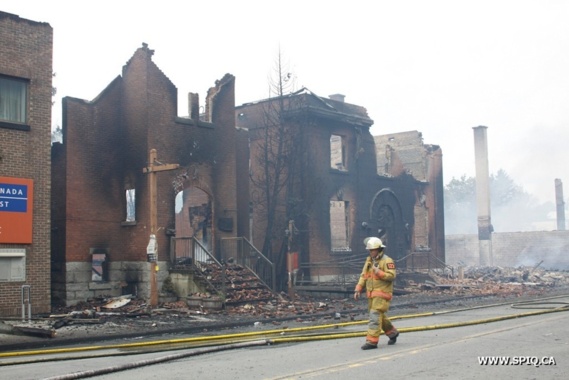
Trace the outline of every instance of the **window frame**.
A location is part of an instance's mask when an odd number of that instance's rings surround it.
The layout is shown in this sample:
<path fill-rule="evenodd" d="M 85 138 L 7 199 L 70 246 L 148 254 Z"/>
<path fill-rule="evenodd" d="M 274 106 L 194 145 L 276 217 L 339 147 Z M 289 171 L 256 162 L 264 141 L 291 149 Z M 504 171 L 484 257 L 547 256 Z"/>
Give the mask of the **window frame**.
<path fill-rule="evenodd" d="M 330 138 L 330 169 L 340 172 L 347 172 L 348 170 L 347 165 L 346 138 L 344 135 L 333 133 L 331 133 Z"/>
<path fill-rule="evenodd" d="M 335 200 L 331 199 L 329 213 L 330 211 L 330 247 L 332 253 L 351 253 L 352 249 L 350 243 L 351 238 L 350 223 L 350 202 L 342 200 Z M 335 234 L 334 221 L 333 213 L 332 209 L 337 208 L 335 207 L 340 204 L 342 204 L 341 208 L 343 209 L 342 217 L 343 215 L 342 225 L 344 233 L 341 237 Z M 335 241 L 336 242 L 340 240 L 345 242 L 345 246 L 341 246 L 335 245 Z"/>
<path fill-rule="evenodd" d="M 24 97 L 22 110 L 23 116 L 23 121 L 14 119 L 5 118 L 0 113 L 0 128 L 12 129 L 28 131 L 31 129 L 28 123 L 29 117 L 29 87 L 30 81 L 27 79 L 9 76 L 0 74 L 0 95 L 2 92 L 1 81 L 8 81 L 13 83 L 22 84 L 23 95 L 19 95 L 20 97 Z"/>
<path fill-rule="evenodd" d="M 130 223 L 136 223 L 136 189 L 134 188 L 128 188 L 125 190 L 126 204 L 126 213 L 125 222 Z"/>
<path fill-rule="evenodd" d="M 26 282 L 26 248 L 2 248 L 0 251 L 0 263 L 6 272 L 9 272 L 9 277 L 0 279 L 0 283 L 19 282 Z M 20 269 L 19 273 L 15 273 L 17 269 Z"/>

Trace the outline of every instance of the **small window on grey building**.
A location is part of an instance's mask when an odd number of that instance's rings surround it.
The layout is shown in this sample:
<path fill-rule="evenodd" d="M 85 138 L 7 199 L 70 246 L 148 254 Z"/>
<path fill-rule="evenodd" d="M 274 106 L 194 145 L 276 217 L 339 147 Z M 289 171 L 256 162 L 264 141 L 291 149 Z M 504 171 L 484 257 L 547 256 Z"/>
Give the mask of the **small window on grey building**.
<path fill-rule="evenodd" d="M 134 222 L 136 219 L 135 195 L 135 189 L 127 189 L 126 192 L 126 221 L 129 222 Z"/>
<path fill-rule="evenodd" d="M 331 135 L 330 142 L 330 158 L 331 168 L 342 171 L 346 171 L 345 152 L 345 146 L 344 137 L 339 135 Z"/>
<path fill-rule="evenodd" d="M 26 248 L 6 248 L 4 249 L 0 249 L 0 282 L 8 282 L 25 281 L 25 268 Z"/>
<path fill-rule="evenodd" d="M 27 122 L 27 92 L 28 82 L 23 80 L 0 76 L 0 120 L 6 122 L 24 124 Z"/>
<path fill-rule="evenodd" d="M 348 252 L 351 251 L 349 243 L 350 239 L 349 228 L 349 202 L 345 201 L 330 201 L 330 217 L 331 239 L 331 247 L 332 251 L 344 251 Z"/>

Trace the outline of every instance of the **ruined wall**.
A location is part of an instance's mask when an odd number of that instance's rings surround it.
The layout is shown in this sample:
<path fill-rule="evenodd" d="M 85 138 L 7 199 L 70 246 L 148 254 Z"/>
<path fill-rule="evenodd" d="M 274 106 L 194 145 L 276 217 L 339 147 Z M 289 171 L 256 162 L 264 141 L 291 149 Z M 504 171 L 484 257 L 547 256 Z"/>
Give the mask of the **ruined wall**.
<path fill-rule="evenodd" d="M 423 260 L 422 256 L 431 254 L 443 263 L 445 259 L 444 232 L 444 189 L 442 165 L 442 152 L 439 146 L 424 144 L 422 134 L 418 130 L 398 133 L 374 136 L 377 150 L 377 174 L 392 177 L 399 177 L 405 174 L 415 179 L 414 187 L 413 218 L 410 247 L 416 261 L 413 265 L 422 265 Z"/>
<path fill-rule="evenodd" d="M 243 129 L 237 129 L 236 134 L 236 188 L 238 189 L 237 194 L 237 214 L 238 218 L 237 223 L 237 236 L 244 237 L 250 240 L 251 236 L 250 219 L 250 199 L 249 195 L 250 191 L 250 183 L 249 172 L 250 160 L 249 137 L 248 131 Z"/>
<path fill-rule="evenodd" d="M 372 123 L 364 108 L 335 100 L 320 98 L 309 92 L 302 92 L 286 100 L 286 128 L 290 128 L 295 138 L 295 143 L 291 154 L 297 159 L 291 170 L 294 187 L 299 194 L 287 194 L 288 188 L 283 190 L 277 212 L 273 252 L 278 252 L 290 242 L 292 250 L 300 253 L 300 263 L 315 263 L 350 257 L 356 252 L 361 253 L 364 247 L 362 242 L 366 232 L 362 227 L 362 222 L 369 219 L 369 205 L 375 193 L 376 167 L 374 142 L 368 128 Z M 257 160 L 263 149 L 264 110 L 268 109 L 267 100 L 240 106 L 236 109 L 238 126 L 250 129 L 251 169 L 255 177 L 263 170 L 263 164 Z M 263 190 L 251 183 L 251 199 L 254 203 L 253 214 L 253 242 L 258 248 L 262 248 L 266 224 L 266 210 L 259 198 Z M 300 209 L 304 210 L 294 217 L 295 229 L 290 240 L 283 232 L 288 229 L 288 220 L 285 211 L 287 197 L 291 200 L 301 200 Z M 314 269 L 303 275 L 335 277 L 338 273 L 335 267 Z M 347 214 L 331 216 L 331 202 L 342 202 L 342 209 Z M 332 234 L 345 235 L 345 244 L 337 247 L 332 246 Z M 341 141 L 342 148 L 330 144 L 333 135 Z M 333 160 L 341 161 L 341 165 L 333 166 Z"/>
<path fill-rule="evenodd" d="M 57 142 L 52 144 L 51 156 L 52 172 L 52 184 L 51 203 L 52 207 L 51 218 L 51 224 L 52 228 L 51 235 L 51 295 L 53 304 L 61 304 L 65 295 L 66 281 L 66 272 L 65 267 L 66 259 L 65 255 L 66 233 L 66 194 L 67 190 L 66 181 L 66 161 L 65 156 L 66 152 L 62 143 Z"/>
<path fill-rule="evenodd" d="M 368 130 L 372 123 L 364 108 L 337 100 L 319 97 L 309 92 L 299 91 L 296 96 L 284 101 L 299 105 L 293 113 L 296 118 L 287 119 L 288 123 L 298 123 L 297 133 L 305 144 L 300 150 L 305 163 L 301 173 L 295 173 L 294 177 L 302 190 L 301 198 L 310 205 L 305 218 L 297 218 L 295 234 L 292 239 L 293 251 L 299 246 L 301 264 L 320 263 L 367 255 L 363 241 L 366 236 L 380 236 L 388 245 L 387 253 L 403 267 L 409 264 L 405 258 L 413 253 L 413 266 L 423 266 L 434 260 L 444 261 L 444 243 L 442 153 L 438 146 L 424 144 L 421 133 L 416 131 L 373 137 Z M 258 130 L 263 126 L 262 108 L 270 99 L 240 106 L 236 110 L 238 126 L 251 129 L 251 162 L 253 174 L 259 173 L 264 166 L 257 161 L 263 136 Z M 317 278 L 321 281 L 333 281 L 345 270 L 329 265 L 303 269 L 304 279 Z M 265 208 L 257 204 L 253 211 L 253 228 L 254 244 L 261 248 L 266 225 Z M 281 214 L 276 219 L 279 224 L 275 231 L 287 230 L 283 196 Z M 273 253 L 287 243 L 286 237 L 276 236 Z M 251 199 L 255 202 L 260 190 L 251 185 Z M 347 237 L 337 238 L 345 233 Z M 332 210 L 333 206 L 342 210 Z"/>
<path fill-rule="evenodd" d="M 0 280 L 0 316 L 14 316 L 21 315 L 22 285 L 31 285 L 30 299 L 32 306 L 32 314 L 51 312 L 50 298 L 50 204 L 51 182 L 50 152 L 51 134 L 52 63 L 53 33 L 51 25 L 21 18 L 16 15 L 0 12 L 0 77 L 19 80 L 27 84 L 27 119 L 24 124 L 0 120 L 0 176 L 12 178 L 33 180 L 33 203 L 32 244 L 22 244 L 0 243 L 0 250 L 25 249 L 25 269 L 21 276 L 24 280 L 11 281 L 7 279 Z M 3 254 L 0 260 L 2 276 L 11 277 L 6 272 L 7 264 L 1 260 L 12 260 L 8 255 Z"/>
<path fill-rule="evenodd" d="M 207 121 L 177 117 L 177 88 L 152 61 L 153 51 L 144 43 L 134 54 L 123 68 L 122 73 L 93 101 L 64 98 L 64 144 L 66 208 L 65 219 L 62 223 L 65 233 L 65 284 L 60 284 L 58 297 L 66 304 L 72 304 L 100 294 L 117 295 L 129 293 L 142 297 L 149 297 L 150 266 L 146 252 L 150 231 L 150 215 L 148 175 L 142 171 L 148 166 L 150 149 L 156 149 L 158 162 L 153 163 L 159 170 L 161 164 L 180 164 L 178 169 L 157 172 L 157 218 L 158 288 L 166 277 L 170 255 L 170 237 L 175 231 L 175 198 L 178 192 L 189 186 L 195 186 L 212 197 L 214 218 L 236 208 L 235 170 L 234 79 L 230 74 L 216 82 L 208 94 L 207 105 L 208 112 Z M 108 278 L 102 281 L 92 278 L 93 253 L 102 251 L 107 253 Z M 135 220 L 126 220 L 126 189 L 134 189 L 136 195 Z M 214 240 L 226 235 L 234 236 L 234 230 L 227 232 L 214 231 Z"/>
<path fill-rule="evenodd" d="M 311 154 L 312 176 L 320 177 L 319 195 L 315 200 L 309 226 L 310 235 L 309 246 L 310 255 L 302 261 L 323 262 L 344 257 L 360 252 L 363 246 L 362 242 L 365 237 L 361 228 L 362 222 L 369 218 L 369 205 L 374 189 L 370 185 L 376 177 L 374 172 L 375 162 L 375 153 L 369 128 L 360 127 L 356 130 L 355 126 L 339 120 L 331 120 L 326 119 L 320 120 L 311 130 L 309 144 Z M 334 250 L 331 245 L 332 231 L 342 234 L 343 226 L 335 226 L 331 218 L 331 201 L 343 201 L 348 209 L 348 245 L 347 250 Z M 342 137 L 344 145 L 344 170 L 331 168 L 331 150 L 330 138 L 331 134 Z M 326 270 L 322 270 L 319 274 L 326 275 Z"/>
<path fill-rule="evenodd" d="M 534 266 L 543 261 L 540 265 L 541 268 L 564 270 L 569 270 L 569 231 L 530 231 L 526 232 L 500 233 L 492 233 L 492 249 L 494 266 L 510 267 L 527 266 Z M 449 266 L 480 266 L 480 259 L 478 241 L 478 235 L 446 235 L 446 261 Z"/>

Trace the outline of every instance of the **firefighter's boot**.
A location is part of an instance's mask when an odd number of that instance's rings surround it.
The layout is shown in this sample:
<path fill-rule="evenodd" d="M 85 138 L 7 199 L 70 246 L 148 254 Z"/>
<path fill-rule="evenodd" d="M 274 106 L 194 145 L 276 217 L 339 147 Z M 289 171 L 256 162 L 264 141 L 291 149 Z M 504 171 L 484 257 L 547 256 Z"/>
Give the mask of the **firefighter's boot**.
<path fill-rule="evenodd" d="M 389 338 L 388 345 L 392 345 L 396 344 L 397 338 L 399 336 L 399 332 L 396 333 L 396 334 Z"/>
<path fill-rule="evenodd" d="M 367 342 L 360 348 L 363 350 L 375 349 L 377 348 L 377 344 L 369 343 L 371 342 Z"/>

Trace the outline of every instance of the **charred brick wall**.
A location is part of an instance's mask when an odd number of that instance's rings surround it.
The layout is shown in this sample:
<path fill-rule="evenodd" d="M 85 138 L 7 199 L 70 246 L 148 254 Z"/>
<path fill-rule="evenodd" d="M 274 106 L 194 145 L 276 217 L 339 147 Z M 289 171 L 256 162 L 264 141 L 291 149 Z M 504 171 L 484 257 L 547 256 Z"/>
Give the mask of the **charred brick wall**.
<path fill-rule="evenodd" d="M 440 260 L 441 264 L 445 260 L 444 231 L 444 190 L 442 164 L 442 154 L 440 146 L 423 144 L 422 132 L 413 131 L 375 136 L 377 151 L 377 171 L 379 175 L 386 175 L 391 177 L 400 178 L 406 175 L 412 179 L 406 182 L 413 188 L 414 196 L 406 206 L 413 205 L 413 217 L 407 220 L 412 230 L 410 236 L 409 253 L 414 253 L 408 266 L 416 266 L 421 267 L 428 265 L 429 257 Z"/>
<path fill-rule="evenodd" d="M 146 252 L 150 231 L 150 208 L 148 176 L 143 170 L 149 166 L 150 149 L 157 149 L 157 161 L 153 164 L 158 168 L 163 164 L 180 164 L 178 169 L 156 172 L 157 184 L 157 242 L 159 267 L 164 269 L 158 272 L 159 284 L 166 277 L 170 252 L 170 236 L 175 229 L 175 199 L 178 192 L 189 186 L 195 186 L 211 196 L 214 217 L 237 210 L 236 199 L 234 97 L 234 79 L 230 74 L 215 83 L 206 100 L 207 120 L 177 117 L 177 88 L 152 61 L 153 51 L 144 43 L 128 61 L 120 75 L 93 101 L 68 98 L 64 99 L 64 144 L 66 211 L 62 223 L 64 231 L 65 283 L 61 296 L 68 305 L 102 293 L 117 295 L 127 292 L 146 297 L 149 291 L 149 266 Z M 110 274 L 107 282 L 92 282 L 91 277 L 92 249 L 104 249 L 108 254 Z M 126 221 L 126 189 L 135 189 L 135 221 Z M 235 236 L 235 229 L 230 232 L 214 230 L 214 240 L 224 236 Z"/>
<path fill-rule="evenodd" d="M 238 218 L 237 225 L 237 236 L 243 236 L 250 240 L 250 228 L 249 224 L 250 216 L 249 191 L 250 193 L 249 178 L 249 169 L 250 159 L 249 138 L 248 131 L 243 129 L 238 129 L 236 132 L 236 188 L 238 189 L 237 194 L 237 214 Z"/>
<path fill-rule="evenodd" d="M 277 210 L 273 252 L 280 252 L 284 244 L 290 243 L 293 251 L 298 251 L 300 263 L 313 263 L 348 257 L 362 251 L 365 232 L 361 227 L 363 221 L 369 219 L 369 204 L 376 190 L 376 167 L 374 143 L 369 128 L 372 123 L 364 108 L 331 99 L 322 99 L 309 92 L 287 99 L 287 124 L 282 128 L 290 128 L 298 138 L 292 152 L 297 156 L 299 164 L 293 168 L 298 194 L 288 194 L 286 188 L 281 195 L 281 206 Z M 270 107 L 267 100 L 240 106 L 236 110 L 238 126 L 250 129 L 251 143 L 250 147 L 251 169 L 254 177 L 264 168 L 257 158 L 262 156 L 265 113 Z M 253 243 L 261 249 L 267 225 L 265 205 L 259 203 L 259 195 L 264 190 L 252 184 L 250 189 L 253 206 Z M 285 206 L 287 200 L 302 199 L 304 212 L 294 218 L 295 226 L 292 238 L 288 243 L 284 233 L 288 223 Z M 344 202 L 348 205 L 346 225 L 337 226 L 331 223 L 330 210 L 331 201 Z M 332 250 L 331 238 L 333 230 L 341 234 L 346 233 L 347 245 L 340 250 Z M 337 268 L 312 268 L 312 273 L 302 273 L 306 276 L 335 276 Z M 342 153 L 334 152 L 331 143 L 331 135 L 341 137 Z M 331 156 L 344 160 L 342 167 L 332 167 Z"/>
<path fill-rule="evenodd" d="M 369 204 L 375 190 L 375 153 L 369 128 L 359 127 L 337 120 L 320 120 L 319 126 L 312 130 L 309 138 L 313 176 L 320 178 L 321 184 L 320 196 L 315 199 L 313 218 L 311 218 L 308 230 L 310 231 L 309 248 L 310 256 L 302 259 L 312 262 L 320 262 L 332 259 L 337 259 L 362 252 L 365 231 L 361 229 L 362 222 L 368 220 Z M 348 230 L 349 246 L 347 250 L 335 251 L 331 246 L 333 224 L 330 219 L 330 201 L 345 202 L 348 208 Z M 339 170 L 331 167 L 330 135 L 342 136 L 345 161 L 345 170 Z M 343 234 L 343 230 L 336 233 Z"/>
<path fill-rule="evenodd" d="M 0 123 L 0 176 L 29 179 L 33 180 L 33 205 L 32 244 L 0 244 L 0 249 L 9 248 L 25 248 L 25 281 L 14 281 L 0 282 L 0 315 L 5 316 L 21 315 L 21 285 L 31 285 L 31 295 L 32 313 L 43 313 L 51 311 L 50 300 L 50 204 L 51 182 L 50 152 L 51 134 L 52 59 L 53 39 L 53 31 L 50 25 L 21 18 L 16 15 L 0 12 L 0 76 L 26 81 L 28 90 L 27 119 L 25 124 Z"/>
<path fill-rule="evenodd" d="M 61 304 L 65 293 L 66 279 L 65 262 L 66 264 L 65 251 L 65 241 L 66 189 L 66 164 L 64 147 L 62 143 L 58 142 L 52 144 L 51 158 L 52 168 L 52 184 L 51 203 L 52 207 L 51 214 L 51 224 L 52 228 L 51 239 L 51 257 L 52 261 L 51 272 L 51 295 L 53 304 Z"/>

